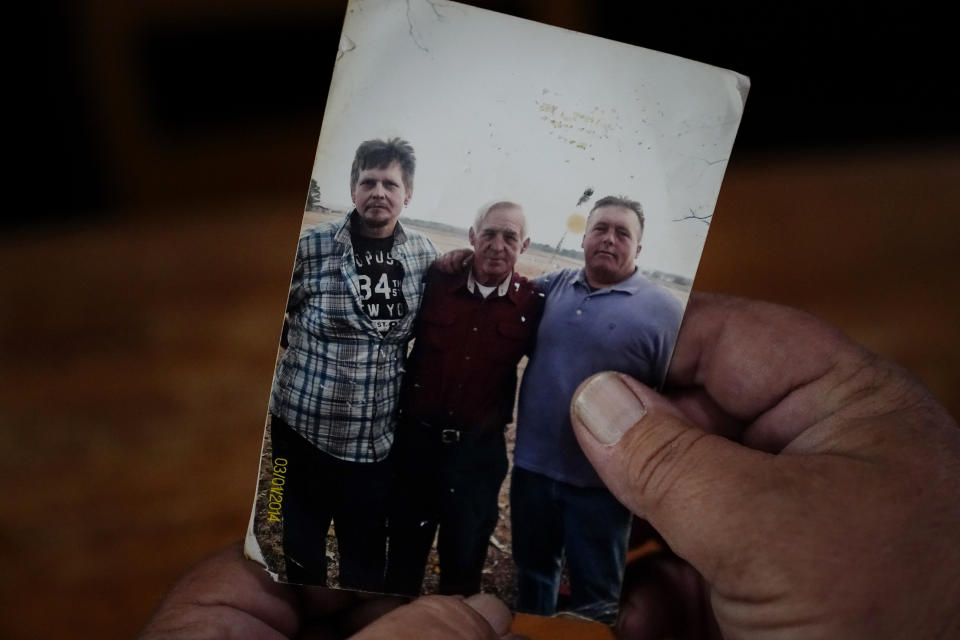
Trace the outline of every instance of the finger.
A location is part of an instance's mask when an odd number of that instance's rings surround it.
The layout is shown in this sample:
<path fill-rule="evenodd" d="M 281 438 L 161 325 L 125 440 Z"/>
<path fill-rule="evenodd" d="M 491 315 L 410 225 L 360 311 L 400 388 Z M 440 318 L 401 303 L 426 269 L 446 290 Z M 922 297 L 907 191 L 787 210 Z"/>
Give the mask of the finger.
<path fill-rule="evenodd" d="M 491 595 L 482 593 L 467 597 L 464 602 L 482 616 L 499 636 L 506 634 L 509 630 L 512 622 L 512 614 L 502 601 Z"/>
<path fill-rule="evenodd" d="M 402 639 L 421 640 L 497 640 L 508 634 L 511 621 L 511 614 L 504 604 L 492 596 L 485 594 L 479 594 L 466 599 L 454 597 L 434 596 L 422 597 L 385 615 L 352 637 L 358 640 Z"/>
<path fill-rule="evenodd" d="M 341 632 L 343 637 L 352 635 L 386 614 L 408 603 L 409 599 L 395 596 L 385 596 L 383 597 L 365 597 L 349 608 L 341 612 L 336 618 L 337 627 Z"/>
<path fill-rule="evenodd" d="M 346 611 L 356 607 L 364 601 L 364 594 L 347 590 L 333 589 L 316 586 L 296 586 L 300 607 L 304 615 L 309 617 L 326 616 L 333 613 Z"/>
<path fill-rule="evenodd" d="M 735 438 L 754 448 L 777 453 L 812 426 L 841 411 L 867 407 L 875 414 L 889 409 L 898 402 L 909 402 L 924 395 L 918 388 L 911 389 L 904 375 L 888 376 L 890 367 L 836 330 L 808 314 L 776 305 L 708 294 L 694 294 L 688 304 L 667 377 L 672 396 L 679 389 L 695 389 L 684 401 L 684 412 L 693 417 L 700 411 L 706 428 L 730 435 L 732 420 L 742 424 Z M 729 417 L 725 424 L 720 416 Z"/>
<path fill-rule="evenodd" d="M 747 510 L 757 505 L 743 497 L 757 495 L 757 487 L 767 487 L 770 454 L 748 449 L 719 436 L 708 434 L 689 423 L 681 412 L 662 396 L 623 374 L 604 372 L 588 378 L 574 393 L 571 409 L 572 423 L 581 448 L 611 492 L 635 514 L 648 520 L 676 553 L 691 563 L 712 583 L 721 568 L 723 559 L 738 555 L 743 547 L 743 523 L 753 521 Z"/>
<path fill-rule="evenodd" d="M 301 624 L 297 609 L 298 598 L 292 587 L 274 582 L 260 565 L 242 557 L 241 544 L 237 543 L 204 560 L 193 568 L 174 585 L 140 635 L 142 639 L 158 640 L 162 638 L 220 637 L 282 638 L 294 635 Z"/>
<path fill-rule="evenodd" d="M 726 437 L 738 441 L 742 438 L 745 428 L 744 422 L 728 414 L 708 394 L 705 389 L 699 387 L 673 388 L 664 389 L 663 394 L 691 423 L 696 425 L 706 432 Z"/>
<path fill-rule="evenodd" d="M 672 576 L 665 575 L 665 568 L 648 558 L 644 558 L 627 567 L 624 578 L 623 594 L 616 625 L 616 630 L 619 637 L 634 640 L 656 640 L 679 637 L 682 626 L 683 603 L 677 595 L 677 591 L 673 586 Z"/>
<path fill-rule="evenodd" d="M 667 638 L 698 640 L 719 639 L 721 635 L 711 610 L 706 586 L 697 572 L 687 563 L 667 551 L 645 556 L 627 566 L 624 578 L 623 594 L 616 629 L 618 637 L 633 640 L 660 640 Z"/>
<path fill-rule="evenodd" d="M 434 267 L 443 273 L 450 275 L 455 275 L 460 273 L 472 262 L 473 250 L 465 248 L 451 250 L 439 256 L 434 263 Z"/>

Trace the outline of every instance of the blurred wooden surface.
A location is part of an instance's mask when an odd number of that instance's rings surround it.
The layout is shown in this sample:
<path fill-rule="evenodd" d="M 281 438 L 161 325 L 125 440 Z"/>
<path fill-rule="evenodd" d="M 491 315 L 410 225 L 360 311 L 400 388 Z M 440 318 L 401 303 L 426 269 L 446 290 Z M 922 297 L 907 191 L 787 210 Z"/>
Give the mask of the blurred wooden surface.
<path fill-rule="evenodd" d="M 0 239 L 0 441 L 2 445 L 4 489 L 0 505 L 0 637 L 126 637 L 141 627 L 170 581 L 210 550 L 238 539 L 244 532 L 253 496 L 263 419 L 301 213 L 286 203 L 266 201 L 127 213 L 89 226 L 33 229 Z M 916 372 L 955 416 L 960 415 L 960 301 L 957 284 L 960 232 L 960 149 L 953 147 L 782 157 L 735 157 L 727 174 L 695 287 L 789 303 L 818 314 L 869 347 Z M 561 631 L 524 622 L 520 626 L 533 637 L 560 637 Z"/>

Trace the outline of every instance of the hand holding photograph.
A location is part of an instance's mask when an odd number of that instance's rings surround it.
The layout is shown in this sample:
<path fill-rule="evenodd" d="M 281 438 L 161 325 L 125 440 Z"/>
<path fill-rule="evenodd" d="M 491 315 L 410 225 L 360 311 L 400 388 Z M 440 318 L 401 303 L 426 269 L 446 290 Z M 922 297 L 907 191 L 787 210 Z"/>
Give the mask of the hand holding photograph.
<path fill-rule="evenodd" d="M 570 400 L 579 383 L 599 371 L 619 371 L 655 387 L 664 379 L 749 88 L 747 77 L 704 64 L 451 2 L 352 0 L 347 9 L 297 248 L 245 552 L 280 581 L 404 595 L 493 593 L 521 612 L 550 616 L 562 611 L 608 624 L 615 620 L 630 538 L 631 514 L 605 487 L 576 442 L 569 417 Z"/>

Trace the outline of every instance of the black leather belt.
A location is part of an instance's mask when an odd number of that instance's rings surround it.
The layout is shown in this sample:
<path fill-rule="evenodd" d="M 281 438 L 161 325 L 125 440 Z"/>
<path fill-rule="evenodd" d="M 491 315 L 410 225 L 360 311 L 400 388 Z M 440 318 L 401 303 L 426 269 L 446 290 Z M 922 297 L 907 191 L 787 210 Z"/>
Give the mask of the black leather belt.
<path fill-rule="evenodd" d="M 436 426 L 425 421 L 419 421 L 420 425 L 425 429 L 434 434 L 438 435 L 442 444 L 453 444 L 461 442 L 470 433 L 459 429 Z"/>
<path fill-rule="evenodd" d="M 440 430 L 440 439 L 443 444 L 450 444 L 460 442 L 462 433 L 460 430 L 447 428 Z"/>
<path fill-rule="evenodd" d="M 501 437 L 504 431 L 500 430 L 480 429 L 466 430 L 448 426 L 437 425 L 421 420 L 416 421 L 429 437 L 434 438 L 438 438 L 442 444 L 456 444 L 468 442 L 475 443 L 480 443 L 494 440 L 498 433 Z"/>

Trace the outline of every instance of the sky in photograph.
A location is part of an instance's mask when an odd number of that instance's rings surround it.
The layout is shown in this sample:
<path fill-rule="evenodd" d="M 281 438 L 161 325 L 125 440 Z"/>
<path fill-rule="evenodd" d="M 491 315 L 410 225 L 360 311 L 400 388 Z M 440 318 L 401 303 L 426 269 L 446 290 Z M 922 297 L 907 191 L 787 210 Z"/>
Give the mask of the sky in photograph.
<path fill-rule="evenodd" d="M 365 139 L 401 136 L 414 146 L 418 161 L 412 200 L 404 215 L 468 228 L 480 206 L 493 200 L 509 199 L 524 205 L 532 241 L 578 248 L 582 237 L 566 228 L 572 214 L 586 215 L 595 200 L 605 195 L 625 195 L 642 203 L 647 220 L 639 266 L 693 277 L 709 227 L 703 220 L 712 214 L 742 112 L 749 81 L 742 75 L 684 59 L 459 4 L 424 0 L 352 0 L 348 7 L 312 175 L 319 185 L 324 207 L 350 209 L 349 172 L 355 149 Z M 587 187 L 595 193 L 586 203 L 576 205 Z"/>

